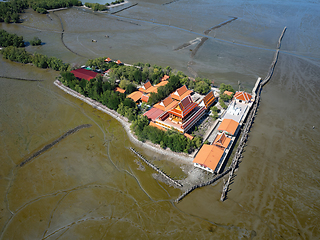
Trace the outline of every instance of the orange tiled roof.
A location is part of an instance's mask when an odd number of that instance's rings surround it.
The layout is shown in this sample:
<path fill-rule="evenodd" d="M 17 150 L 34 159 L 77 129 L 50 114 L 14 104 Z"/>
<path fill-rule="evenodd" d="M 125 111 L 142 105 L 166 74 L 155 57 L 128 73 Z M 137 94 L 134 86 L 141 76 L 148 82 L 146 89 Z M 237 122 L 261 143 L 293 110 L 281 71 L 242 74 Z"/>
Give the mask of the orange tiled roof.
<path fill-rule="evenodd" d="M 252 97 L 252 95 L 250 95 L 250 94 L 243 91 L 239 92 L 240 91 L 237 91 L 234 96 L 234 98 L 240 100 L 248 102 Z"/>
<path fill-rule="evenodd" d="M 116 87 L 115 91 L 117 92 L 124 93 L 125 93 L 126 90 L 119 87 Z"/>
<path fill-rule="evenodd" d="M 123 63 L 119 60 L 117 60 L 116 62 L 117 64 L 121 64 Z"/>
<path fill-rule="evenodd" d="M 166 131 L 166 129 L 162 127 L 151 121 L 150 121 L 149 125 L 153 127 L 155 127 L 161 130 Z"/>
<path fill-rule="evenodd" d="M 184 136 L 190 139 L 191 141 L 194 137 L 192 135 L 185 133 L 184 132 Z"/>
<path fill-rule="evenodd" d="M 223 134 L 218 134 L 215 139 L 213 143 L 214 145 L 219 146 L 225 148 L 227 148 L 229 146 L 231 139 L 226 136 L 225 133 L 221 133 Z"/>
<path fill-rule="evenodd" d="M 224 119 L 221 123 L 219 127 L 218 126 L 218 131 L 224 131 L 232 135 L 234 135 L 238 127 L 239 123 L 231 119 Z"/>
<path fill-rule="evenodd" d="M 105 62 L 111 62 L 112 61 L 109 57 L 105 59 Z"/>
<path fill-rule="evenodd" d="M 155 88 L 156 86 L 157 88 L 161 86 L 165 86 L 168 82 L 169 81 L 162 81 L 156 85 L 155 84 Z"/>
<path fill-rule="evenodd" d="M 198 106 L 198 104 L 194 103 L 192 100 L 190 95 L 189 95 L 181 101 L 176 107 L 169 110 L 168 112 L 176 116 L 183 118 L 187 116 L 192 110 Z"/>
<path fill-rule="evenodd" d="M 171 96 L 169 96 L 160 102 L 154 105 L 154 107 L 162 110 L 165 111 L 169 110 L 175 107 L 179 104 L 179 102 L 171 98 Z"/>
<path fill-rule="evenodd" d="M 204 144 L 200 150 L 199 151 L 196 157 L 194 158 L 193 163 L 197 163 L 205 167 L 207 167 L 213 170 L 216 168 L 220 160 L 223 155 L 224 151 L 224 149 L 214 145 L 210 145 Z"/>
<path fill-rule="evenodd" d="M 208 109 L 212 104 L 215 100 L 215 99 L 214 95 L 212 91 L 210 91 L 203 99 L 203 101 L 205 105 L 206 108 Z"/>
<path fill-rule="evenodd" d="M 161 81 L 165 81 L 169 79 L 169 76 L 168 75 L 164 75 L 161 80 Z"/>
<path fill-rule="evenodd" d="M 141 97 L 141 101 L 145 102 L 146 104 L 148 102 L 149 98 L 150 95 L 148 94 L 149 95 L 143 94 Z"/>
<path fill-rule="evenodd" d="M 186 86 L 185 85 L 181 87 L 171 94 L 171 96 L 172 98 L 180 101 L 189 95 L 193 92 L 192 90 L 188 90 Z"/>
<path fill-rule="evenodd" d="M 127 96 L 127 98 L 131 98 L 134 102 L 136 102 L 141 99 L 142 95 L 143 94 L 139 91 L 136 91 L 132 93 Z"/>
<path fill-rule="evenodd" d="M 224 91 L 223 94 L 225 94 L 229 96 L 232 96 L 233 94 L 233 92 L 229 91 Z"/>

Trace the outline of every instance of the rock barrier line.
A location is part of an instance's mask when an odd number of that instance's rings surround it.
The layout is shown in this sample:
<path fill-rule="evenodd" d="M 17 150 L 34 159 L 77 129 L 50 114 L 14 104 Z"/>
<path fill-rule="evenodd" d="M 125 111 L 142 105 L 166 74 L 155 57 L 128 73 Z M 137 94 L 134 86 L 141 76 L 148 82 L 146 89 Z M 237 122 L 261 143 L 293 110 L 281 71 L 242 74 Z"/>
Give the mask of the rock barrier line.
<path fill-rule="evenodd" d="M 0 76 L 0 78 L 13 79 L 13 80 L 28 81 L 34 81 L 32 82 L 45 81 L 43 80 L 28 79 L 22 78 L 12 77 L 4 76 Z"/>
<path fill-rule="evenodd" d="M 199 188 L 213 184 L 213 183 L 221 178 L 231 171 L 231 167 L 230 167 L 222 173 L 218 175 L 214 178 L 206 182 L 196 185 L 192 186 L 191 188 L 187 190 L 174 201 L 177 203 L 181 201 L 181 200 L 194 190 L 198 188 Z"/>
<path fill-rule="evenodd" d="M 136 151 L 131 147 L 130 146 L 130 150 L 135 154 L 149 166 L 156 171 L 161 175 L 171 182 L 175 184 L 177 186 L 181 188 L 182 186 L 183 188 L 183 185 L 175 180 L 173 179 L 157 167 L 147 160 L 139 153 Z"/>
<path fill-rule="evenodd" d="M 113 12 L 110 14 L 115 14 L 130 8 L 135 6 L 139 4 L 138 3 L 134 3 L 136 4 L 133 4 L 120 10 Z"/>
<path fill-rule="evenodd" d="M 68 131 L 57 139 L 43 147 L 42 149 L 38 151 L 28 158 L 22 162 L 21 162 L 19 166 L 21 167 L 23 166 L 34 158 L 38 156 L 42 153 L 46 151 L 65 138 L 70 135 L 76 132 L 81 129 L 90 127 L 93 125 L 89 124 L 82 124 L 84 125 L 80 125 Z"/>
<path fill-rule="evenodd" d="M 223 201 L 226 199 L 226 195 L 232 178 L 233 178 L 234 172 L 237 167 L 239 163 L 240 158 L 242 157 L 242 153 L 246 142 L 248 138 L 248 134 L 252 125 L 259 105 L 261 94 L 262 87 L 269 82 L 273 74 L 275 66 L 277 62 L 280 48 L 282 39 L 287 28 L 285 26 L 279 38 L 277 46 L 277 50 L 275 54 L 274 53 L 274 58 L 269 69 L 269 71 L 265 79 L 259 83 L 256 98 L 252 109 L 244 128 L 240 142 L 235 154 L 235 155 L 232 161 L 231 168 L 232 168 L 230 173 L 229 176 L 228 180 L 223 187 L 223 188 L 220 200 Z"/>

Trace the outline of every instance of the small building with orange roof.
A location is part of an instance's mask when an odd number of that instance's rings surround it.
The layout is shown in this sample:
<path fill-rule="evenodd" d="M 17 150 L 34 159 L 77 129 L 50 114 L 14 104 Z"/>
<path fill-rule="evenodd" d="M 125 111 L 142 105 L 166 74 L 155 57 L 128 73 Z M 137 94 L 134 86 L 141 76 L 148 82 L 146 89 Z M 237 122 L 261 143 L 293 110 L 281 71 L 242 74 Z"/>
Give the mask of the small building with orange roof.
<path fill-rule="evenodd" d="M 235 136 L 237 133 L 239 129 L 239 123 L 232 119 L 223 119 L 223 120 L 219 126 L 218 129 L 218 131 L 222 133 L 223 132 L 227 134 L 228 135 Z"/>
<path fill-rule="evenodd" d="M 168 75 L 164 75 L 161 80 L 162 81 L 166 81 L 170 78 L 169 77 Z"/>
<path fill-rule="evenodd" d="M 141 99 L 142 102 L 148 103 L 148 102 L 150 96 L 150 94 L 142 94 Z"/>
<path fill-rule="evenodd" d="M 112 61 L 109 57 L 104 60 L 104 61 L 108 63 L 111 62 L 112 62 Z"/>
<path fill-rule="evenodd" d="M 217 135 L 213 143 L 213 145 L 215 145 L 222 148 L 227 149 L 228 149 L 228 148 L 230 144 L 231 140 L 225 133 L 221 133 Z"/>
<path fill-rule="evenodd" d="M 184 133 L 184 136 L 191 140 L 193 140 L 194 137 L 191 135 L 187 133 Z"/>
<path fill-rule="evenodd" d="M 119 65 L 123 65 L 123 63 L 119 60 L 118 60 L 115 62 Z"/>
<path fill-rule="evenodd" d="M 168 81 L 162 81 L 154 86 L 157 88 L 161 86 L 166 86 L 164 85 L 168 84 Z"/>
<path fill-rule="evenodd" d="M 171 97 L 176 100 L 180 101 L 189 95 L 193 92 L 192 90 L 188 90 L 186 86 L 185 85 L 179 88 L 171 94 Z"/>
<path fill-rule="evenodd" d="M 234 93 L 230 91 L 224 91 L 223 94 L 230 96 L 232 96 Z"/>
<path fill-rule="evenodd" d="M 205 106 L 206 109 L 209 109 L 212 104 L 216 101 L 216 99 L 212 91 L 210 91 L 202 100 L 200 104 L 200 106 Z"/>
<path fill-rule="evenodd" d="M 141 99 L 143 93 L 139 92 L 141 91 L 136 91 L 134 92 L 133 92 L 126 97 L 128 98 L 130 98 L 135 102 L 137 103 L 142 100 Z"/>
<path fill-rule="evenodd" d="M 157 92 L 157 88 L 153 86 L 152 85 L 150 81 L 148 81 L 140 88 L 139 89 L 140 92 L 148 94 L 148 93 L 155 92 L 155 93 Z"/>
<path fill-rule="evenodd" d="M 204 144 L 201 148 L 196 156 L 193 161 L 195 167 L 198 167 L 202 169 L 213 173 L 217 173 L 223 161 L 224 157 L 224 149 L 215 145 L 212 145 Z"/>
<path fill-rule="evenodd" d="M 119 87 L 116 87 L 115 90 L 116 92 L 125 93 L 126 91 L 126 90 Z"/>
<path fill-rule="evenodd" d="M 244 102 L 247 103 L 252 99 L 252 95 L 246 92 L 242 91 L 237 91 L 234 96 L 234 99 L 240 102 Z"/>

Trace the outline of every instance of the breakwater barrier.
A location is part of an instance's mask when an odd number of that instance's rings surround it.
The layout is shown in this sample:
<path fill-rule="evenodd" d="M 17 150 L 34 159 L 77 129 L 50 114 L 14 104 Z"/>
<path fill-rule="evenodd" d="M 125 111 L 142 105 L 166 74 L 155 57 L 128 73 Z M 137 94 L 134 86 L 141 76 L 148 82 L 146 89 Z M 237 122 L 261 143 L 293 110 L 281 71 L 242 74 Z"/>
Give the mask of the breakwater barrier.
<path fill-rule="evenodd" d="M 32 82 L 45 81 L 43 80 L 37 80 L 31 79 L 19 78 L 15 77 L 1 76 L 0 74 L 0 78 L 13 79 L 13 80 L 28 81 L 34 81 Z"/>
<path fill-rule="evenodd" d="M 135 6 L 139 4 L 138 3 L 134 3 L 136 4 L 133 4 L 129 6 L 119 10 L 111 13 L 111 14 L 115 14 L 130 8 Z"/>
<path fill-rule="evenodd" d="M 227 174 L 231 169 L 231 167 L 230 167 L 227 169 L 222 173 L 217 175 L 217 176 L 210 180 L 206 182 L 198 184 L 193 186 L 189 189 L 188 189 L 174 201 L 177 203 L 181 201 L 181 200 L 194 190 L 198 188 L 199 188 L 213 184 L 215 182 Z"/>
<path fill-rule="evenodd" d="M 139 153 L 136 151 L 131 147 L 130 146 L 130 150 L 135 154 L 150 167 L 156 171 L 161 175 L 171 182 L 172 183 L 179 187 L 179 188 L 183 187 L 183 185 L 175 180 L 173 179 L 161 170 L 146 159 Z"/>
<path fill-rule="evenodd" d="M 238 19 L 237 17 L 232 17 L 231 19 L 221 23 L 205 31 L 204 32 L 205 35 L 208 35 L 211 31 L 219 28 Z"/>
<path fill-rule="evenodd" d="M 255 89 L 257 89 L 256 93 L 256 97 L 250 113 L 246 123 L 243 130 L 239 145 L 237 149 L 234 157 L 231 164 L 231 171 L 229 175 L 228 180 L 223 187 L 223 188 L 220 200 L 223 201 L 226 199 L 226 195 L 228 191 L 229 186 L 234 174 L 235 170 L 238 166 L 239 162 L 242 157 L 242 153 L 246 143 L 248 139 L 248 134 L 252 125 L 259 105 L 261 94 L 262 87 L 269 82 L 270 79 L 273 74 L 275 66 L 277 62 L 280 48 L 282 39 L 287 28 L 285 26 L 279 38 L 277 46 L 277 49 L 267 75 L 264 80 L 260 82 L 259 80 L 259 85 L 255 86 Z"/>
<path fill-rule="evenodd" d="M 33 159 L 49 149 L 62 140 L 68 136 L 76 132 L 81 129 L 90 127 L 93 125 L 89 124 L 82 124 L 84 125 L 80 125 L 68 131 L 64 134 L 49 144 L 48 144 L 38 151 L 36 152 L 19 164 L 20 167 L 24 166 L 25 164 L 29 162 Z"/>

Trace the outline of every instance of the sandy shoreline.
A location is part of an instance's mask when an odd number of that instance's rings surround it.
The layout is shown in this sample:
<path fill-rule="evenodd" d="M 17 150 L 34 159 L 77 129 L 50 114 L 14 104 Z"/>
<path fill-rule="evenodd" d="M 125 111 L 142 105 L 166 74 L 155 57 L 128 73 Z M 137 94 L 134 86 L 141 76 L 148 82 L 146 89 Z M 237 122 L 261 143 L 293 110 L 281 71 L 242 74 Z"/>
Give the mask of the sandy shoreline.
<path fill-rule="evenodd" d="M 187 163 L 192 164 L 193 158 L 190 156 L 186 154 L 182 153 L 176 153 L 167 148 L 168 149 L 163 149 L 159 146 L 148 141 L 147 142 L 143 142 L 139 141 L 135 135 L 132 132 L 130 128 L 130 124 L 127 119 L 115 111 L 108 108 L 100 103 L 96 101 L 86 97 L 75 91 L 63 85 L 59 80 L 55 80 L 53 85 L 55 85 L 65 92 L 85 102 L 95 108 L 108 114 L 120 122 L 124 128 L 127 133 L 127 134 L 131 141 L 141 147 L 147 148 L 160 154 L 161 154 L 181 160 L 185 163 Z"/>

